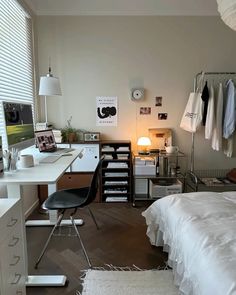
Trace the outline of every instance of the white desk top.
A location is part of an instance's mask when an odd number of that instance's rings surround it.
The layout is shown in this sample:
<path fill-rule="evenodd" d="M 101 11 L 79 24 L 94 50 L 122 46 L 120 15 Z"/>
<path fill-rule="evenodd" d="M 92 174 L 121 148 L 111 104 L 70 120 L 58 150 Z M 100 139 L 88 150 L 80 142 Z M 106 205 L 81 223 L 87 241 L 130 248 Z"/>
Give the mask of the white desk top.
<path fill-rule="evenodd" d="M 0 219 L 13 205 L 17 202 L 19 201 L 16 199 L 1 198 L 0 201 Z"/>
<path fill-rule="evenodd" d="M 81 150 L 77 149 L 69 153 L 71 156 L 63 156 L 53 163 L 39 163 L 39 159 L 48 156 L 48 153 L 40 153 L 35 147 L 31 147 L 22 151 L 21 154 L 31 154 L 34 156 L 34 160 L 35 166 L 29 168 L 19 169 L 14 172 L 5 172 L 0 178 L 0 183 L 5 183 L 26 184 L 30 185 L 31 184 L 46 184 L 55 183 L 60 177 L 74 161 L 78 156 Z"/>

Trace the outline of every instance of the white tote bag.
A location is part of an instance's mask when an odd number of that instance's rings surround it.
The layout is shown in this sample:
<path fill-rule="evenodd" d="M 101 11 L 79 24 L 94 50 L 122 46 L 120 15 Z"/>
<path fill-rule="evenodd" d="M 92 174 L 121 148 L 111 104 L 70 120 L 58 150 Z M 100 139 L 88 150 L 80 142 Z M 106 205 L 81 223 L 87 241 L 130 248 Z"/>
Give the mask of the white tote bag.
<path fill-rule="evenodd" d="M 196 132 L 202 121 L 202 112 L 203 104 L 201 96 L 202 92 L 202 88 L 204 77 L 204 73 L 202 73 L 201 78 L 200 76 L 198 86 L 196 92 L 194 92 L 190 93 L 189 98 L 182 117 L 180 125 L 181 128 L 189 132 L 194 133 Z"/>

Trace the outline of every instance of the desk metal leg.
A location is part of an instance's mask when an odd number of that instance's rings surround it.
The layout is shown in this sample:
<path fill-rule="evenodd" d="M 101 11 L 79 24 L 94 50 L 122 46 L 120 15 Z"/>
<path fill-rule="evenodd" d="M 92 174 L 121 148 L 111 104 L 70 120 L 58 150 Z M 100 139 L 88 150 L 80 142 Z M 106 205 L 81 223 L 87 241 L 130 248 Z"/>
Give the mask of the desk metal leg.
<path fill-rule="evenodd" d="M 50 220 L 29 220 L 27 221 L 26 221 L 25 225 L 28 226 L 54 226 L 55 224 L 56 223 L 51 223 Z M 63 225 L 68 226 L 66 225 L 71 225 L 71 221 L 68 219 L 61 221 L 61 225 Z M 77 225 L 83 225 L 84 221 L 81 219 L 75 219 L 76 226 Z"/>
<path fill-rule="evenodd" d="M 58 286 L 59 287 L 64 286 L 66 282 L 66 276 L 62 275 L 45 275 L 47 276 L 41 275 L 36 275 L 38 276 L 32 275 L 34 276 L 29 275 L 27 280 L 26 281 L 26 287 L 34 287 L 38 286 L 38 287 L 42 286 L 49 287 L 55 286 L 54 287 Z"/>

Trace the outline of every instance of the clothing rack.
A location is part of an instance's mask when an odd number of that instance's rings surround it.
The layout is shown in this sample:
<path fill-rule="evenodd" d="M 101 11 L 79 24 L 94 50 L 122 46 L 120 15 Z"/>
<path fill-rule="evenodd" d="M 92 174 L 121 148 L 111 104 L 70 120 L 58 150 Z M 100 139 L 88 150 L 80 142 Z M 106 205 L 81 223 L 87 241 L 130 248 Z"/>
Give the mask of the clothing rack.
<path fill-rule="evenodd" d="M 191 153 L 190 168 L 190 173 L 193 173 L 194 175 L 194 147 L 195 133 L 192 133 Z M 225 76 L 236 75 L 236 72 L 204 72 L 204 77 L 207 76 L 220 76 L 218 75 Z M 197 87 L 197 82 L 200 75 L 202 75 L 203 72 L 200 72 L 196 74 L 194 80 L 194 92 L 196 91 Z"/>

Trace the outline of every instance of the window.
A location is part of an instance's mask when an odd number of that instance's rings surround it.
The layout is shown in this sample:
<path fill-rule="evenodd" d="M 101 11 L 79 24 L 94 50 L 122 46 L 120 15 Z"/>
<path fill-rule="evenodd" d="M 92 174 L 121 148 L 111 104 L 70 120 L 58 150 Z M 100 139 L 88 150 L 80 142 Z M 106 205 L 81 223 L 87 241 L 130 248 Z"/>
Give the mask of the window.
<path fill-rule="evenodd" d="M 33 54 L 33 50 L 32 25 L 32 21 L 30 16 L 16 0 L 1 0 L 0 3 L 0 133 L 2 137 L 3 144 L 3 148 L 7 148 L 7 140 L 5 132 L 3 107 L 1 101 L 29 103 L 34 105 L 34 87 Z"/>

